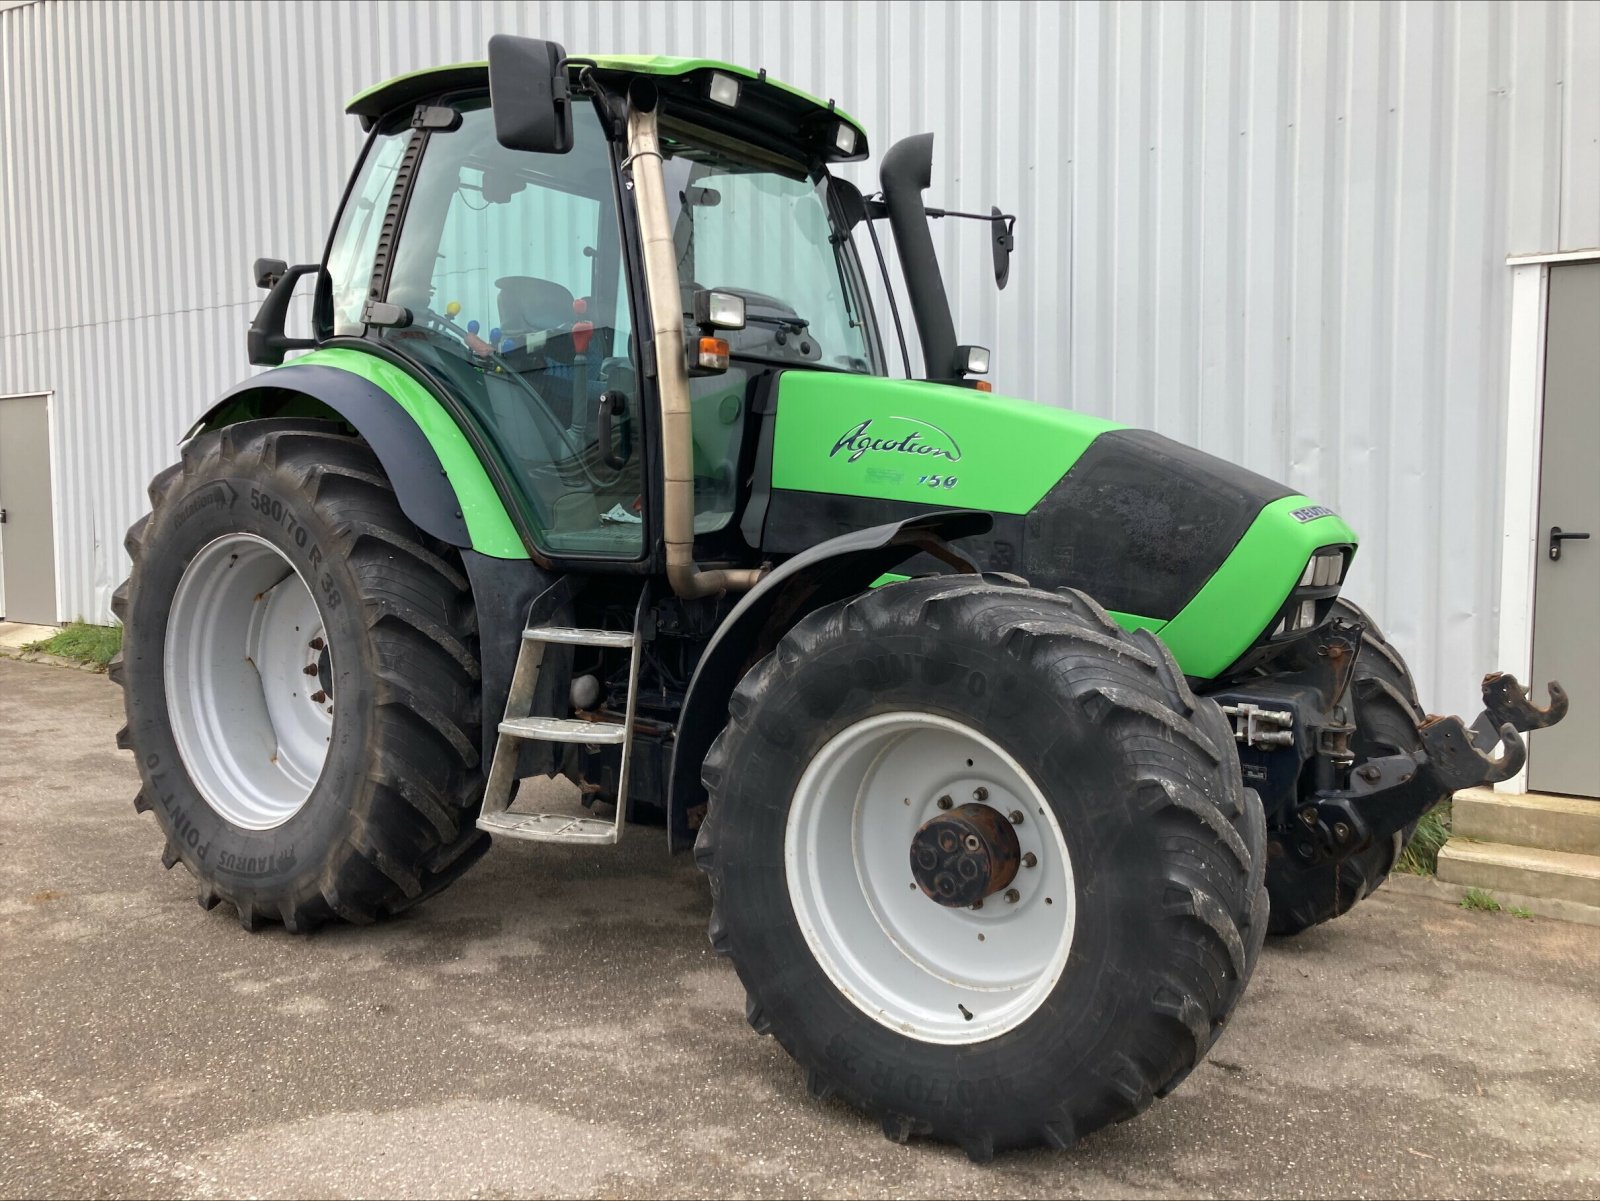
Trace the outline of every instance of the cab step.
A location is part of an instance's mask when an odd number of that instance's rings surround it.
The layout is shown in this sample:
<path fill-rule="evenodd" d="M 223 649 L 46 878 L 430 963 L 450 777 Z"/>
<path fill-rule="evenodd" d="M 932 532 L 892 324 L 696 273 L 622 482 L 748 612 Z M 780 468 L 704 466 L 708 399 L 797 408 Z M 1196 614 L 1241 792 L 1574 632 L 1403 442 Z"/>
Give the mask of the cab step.
<path fill-rule="evenodd" d="M 522 640 L 550 644 L 561 644 L 615 648 L 632 647 L 635 641 L 633 632 L 622 631 L 551 626 L 525 628 Z"/>
<path fill-rule="evenodd" d="M 530 716 L 521 718 L 508 718 L 500 723 L 499 730 L 502 735 L 523 739 L 587 745 L 618 745 L 627 741 L 627 730 L 623 724 L 573 719 Z"/>
<path fill-rule="evenodd" d="M 531 841 L 557 842 L 606 845 L 618 841 L 617 827 L 612 820 L 550 813 L 517 813 L 503 811 L 479 819 L 478 827 L 498 836 Z"/>
<path fill-rule="evenodd" d="M 524 630 L 504 715 L 498 726 L 498 736 L 477 827 L 496 836 L 527 841 L 584 844 L 612 844 L 620 841 L 625 823 L 643 626 L 651 592 L 647 584 L 641 591 L 633 631 L 533 624 Z M 590 746 L 621 746 L 617 812 L 611 820 L 549 812 L 511 812 L 510 807 L 521 742 L 529 740 Z M 622 723 L 531 713 L 546 647 L 553 644 L 630 650 L 626 708 Z"/>

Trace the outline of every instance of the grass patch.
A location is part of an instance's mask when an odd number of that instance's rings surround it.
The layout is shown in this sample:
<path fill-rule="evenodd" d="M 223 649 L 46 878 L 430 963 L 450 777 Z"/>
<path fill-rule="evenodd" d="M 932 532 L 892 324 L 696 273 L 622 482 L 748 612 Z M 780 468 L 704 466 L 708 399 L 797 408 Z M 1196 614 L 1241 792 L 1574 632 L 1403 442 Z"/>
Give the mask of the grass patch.
<path fill-rule="evenodd" d="M 1531 910 L 1522 906 L 1506 906 L 1505 911 L 1514 917 L 1522 919 L 1530 919 L 1534 916 Z"/>
<path fill-rule="evenodd" d="M 1469 888 L 1462 898 L 1459 905 L 1462 909 L 1473 911 L 1492 912 L 1499 912 L 1502 908 L 1499 902 L 1487 891 L 1477 888 Z"/>
<path fill-rule="evenodd" d="M 1447 800 L 1425 814 L 1419 821 L 1412 839 L 1403 850 L 1395 866 L 1395 871 L 1424 876 L 1436 875 L 1439 852 L 1451 836 L 1451 803 Z"/>
<path fill-rule="evenodd" d="M 23 650 L 44 653 L 91 665 L 103 672 L 122 644 L 122 626 L 100 626 L 74 621 L 50 637 L 26 645 Z"/>

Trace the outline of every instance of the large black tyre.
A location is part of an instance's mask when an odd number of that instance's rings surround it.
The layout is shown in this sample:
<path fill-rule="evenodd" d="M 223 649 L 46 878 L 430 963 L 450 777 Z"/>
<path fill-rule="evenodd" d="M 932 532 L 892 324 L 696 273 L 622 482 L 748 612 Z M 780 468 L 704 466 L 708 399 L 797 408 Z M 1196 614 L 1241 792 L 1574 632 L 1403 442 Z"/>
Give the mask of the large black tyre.
<path fill-rule="evenodd" d="M 363 924 L 399 911 L 454 881 L 489 845 L 473 822 L 481 798 L 479 669 L 475 617 L 469 586 L 454 550 L 421 534 L 403 513 L 372 450 L 330 422 L 263 419 L 200 435 L 184 446 L 181 462 L 159 474 L 148 489 L 153 511 L 130 527 L 125 544 L 134 566 L 112 605 L 125 627 L 124 646 L 110 673 L 124 687 L 127 722 L 117 744 L 134 752 L 143 783 L 135 808 L 153 812 L 166 841 L 165 866 L 183 862 L 197 879 L 201 907 L 230 902 L 246 930 L 274 920 L 299 933 L 336 917 Z M 244 828 L 209 803 L 180 752 L 167 692 L 168 619 L 181 578 L 205 546 L 244 535 L 266 541 L 298 572 L 326 630 L 330 677 L 322 682 L 333 705 L 325 762 L 297 812 L 274 828 Z"/>
<path fill-rule="evenodd" d="M 1415 828 L 1414 823 L 1342 860 L 1306 866 L 1284 843 L 1273 837 L 1268 850 L 1267 885 L 1271 900 L 1270 934 L 1293 935 L 1344 914 L 1378 888 L 1389 875 Z M 1356 732 L 1350 743 L 1358 761 L 1420 750 L 1417 723 L 1425 717 L 1410 670 L 1370 616 L 1357 606 L 1342 599 L 1335 602 L 1331 616 L 1366 626 L 1351 685 L 1356 704 Z"/>
<path fill-rule="evenodd" d="M 1166 648 L 1148 632 L 1127 633 L 1082 594 L 1037 592 L 999 576 L 921 578 L 874 590 L 807 615 L 742 680 L 730 702 L 730 720 L 703 763 L 711 803 L 696 844 L 696 862 L 709 873 L 714 902 L 709 935 L 715 951 L 731 958 L 748 994 L 747 1017 L 759 1033 L 772 1033 L 805 1070 L 813 1096 L 838 1095 L 878 1119 L 896 1142 L 918 1133 L 956 1142 L 981 1161 L 998 1149 L 1043 1144 L 1063 1149 L 1097 1127 L 1134 1116 L 1176 1086 L 1212 1047 L 1249 979 L 1266 932 L 1265 821 L 1258 798 L 1243 788 L 1230 727 L 1217 706 L 1192 694 Z M 798 784 L 818 751 L 843 731 L 883 713 L 925 711 L 977 731 L 1027 767 L 1069 844 L 1077 914 L 1065 967 L 1036 1010 L 994 1038 L 960 1045 L 924 1041 L 878 1021 L 839 989 L 808 946 L 786 879 L 786 825 Z"/>

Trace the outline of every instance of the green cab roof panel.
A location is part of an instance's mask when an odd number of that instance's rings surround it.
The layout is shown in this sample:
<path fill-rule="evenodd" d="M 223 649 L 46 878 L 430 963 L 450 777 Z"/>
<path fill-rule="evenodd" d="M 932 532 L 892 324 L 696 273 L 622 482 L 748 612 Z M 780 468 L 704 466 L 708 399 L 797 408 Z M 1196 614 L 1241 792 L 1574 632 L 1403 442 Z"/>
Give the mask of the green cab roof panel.
<path fill-rule="evenodd" d="M 346 112 L 361 118 L 364 130 L 390 111 L 440 91 L 488 86 L 487 61 L 479 61 L 428 68 L 406 73 L 365 89 L 348 101 Z M 571 55 L 568 60 L 586 60 L 604 71 L 675 78 L 711 70 L 762 83 L 853 126 L 864 146 L 867 139 L 864 127 L 837 106 L 768 76 L 763 72 L 716 60 L 658 55 Z"/>

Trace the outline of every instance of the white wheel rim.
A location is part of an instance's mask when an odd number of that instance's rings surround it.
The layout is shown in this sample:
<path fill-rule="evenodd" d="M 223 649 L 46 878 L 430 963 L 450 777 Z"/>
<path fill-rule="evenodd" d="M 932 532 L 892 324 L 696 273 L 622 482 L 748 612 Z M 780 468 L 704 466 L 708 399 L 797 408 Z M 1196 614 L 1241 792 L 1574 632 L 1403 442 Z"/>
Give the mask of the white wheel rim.
<path fill-rule="evenodd" d="M 1053 811 L 1027 772 L 994 741 L 962 723 L 928 712 L 897 712 L 865 718 L 833 737 L 808 764 L 791 800 L 786 829 L 785 868 L 791 902 L 811 952 L 834 984 L 858 1008 L 885 1026 L 922 1042 L 968 1045 L 996 1037 L 1025 1022 L 1053 991 L 1068 961 L 1075 923 L 1075 889 L 1067 843 Z M 1023 819 L 1013 827 L 1024 855 L 1033 854 L 1036 865 L 1017 869 L 1015 903 L 1002 894 L 989 896 L 979 908 L 949 908 L 930 899 L 914 883 L 910 863 L 911 840 L 920 826 L 941 812 L 941 796 L 960 806 L 982 796 L 985 804 Z"/>
<path fill-rule="evenodd" d="M 277 547 L 255 534 L 226 534 L 204 546 L 188 564 L 176 590 L 168 621 L 164 670 L 168 708 L 178 749 L 188 774 L 207 803 L 231 824 L 256 831 L 283 825 L 303 807 L 323 770 L 333 729 L 333 663 L 322 618 L 306 581 Z"/>

